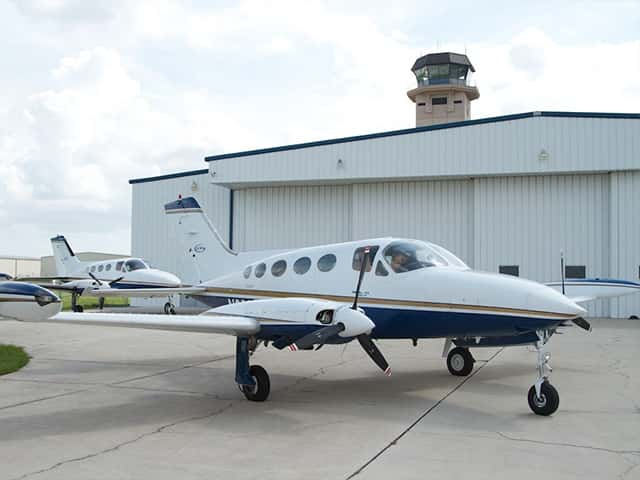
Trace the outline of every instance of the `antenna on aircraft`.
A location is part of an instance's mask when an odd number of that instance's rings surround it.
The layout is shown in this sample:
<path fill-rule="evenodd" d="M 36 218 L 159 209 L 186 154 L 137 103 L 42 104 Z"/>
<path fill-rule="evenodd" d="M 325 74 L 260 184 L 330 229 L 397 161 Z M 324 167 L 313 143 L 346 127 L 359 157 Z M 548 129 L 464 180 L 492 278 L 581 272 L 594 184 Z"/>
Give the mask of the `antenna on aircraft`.
<path fill-rule="evenodd" d="M 561 278 L 562 294 L 565 295 L 565 274 L 564 259 L 564 255 L 563 251 L 560 252 L 561 272 Z"/>

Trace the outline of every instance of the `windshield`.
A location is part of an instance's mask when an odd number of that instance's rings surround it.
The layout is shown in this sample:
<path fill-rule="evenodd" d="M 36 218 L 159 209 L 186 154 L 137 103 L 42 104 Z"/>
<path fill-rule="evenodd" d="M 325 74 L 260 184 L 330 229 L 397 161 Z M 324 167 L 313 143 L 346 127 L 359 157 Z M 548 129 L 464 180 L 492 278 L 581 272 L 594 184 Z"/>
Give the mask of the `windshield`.
<path fill-rule="evenodd" d="M 146 264 L 142 261 L 138 259 L 130 259 L 132 260 L 127 260 L 125 264 L 125 271 L 133 271 L 137 270 L 146 269 L 148 268 Z"/>
<path fill-rule="evenodd" d="M 416 241 L 395 241 L 388 245 L 384 250 L 383 255 L 385 259 L 395 273 L 401 273 L 428 267 L 439 266 L 448 266 L 449 264 L 446 259 L 435 251 L 428 243 Z"/>

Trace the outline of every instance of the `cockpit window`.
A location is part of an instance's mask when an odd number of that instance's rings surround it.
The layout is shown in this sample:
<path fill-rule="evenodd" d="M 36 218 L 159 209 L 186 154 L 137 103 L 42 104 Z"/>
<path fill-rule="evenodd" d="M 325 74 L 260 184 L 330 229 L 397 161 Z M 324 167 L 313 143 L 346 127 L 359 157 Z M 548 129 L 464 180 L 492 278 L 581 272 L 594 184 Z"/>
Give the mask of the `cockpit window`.
<path fill-rule="evenodd" d="M 373 264 L 373 260 L 380 246 L 366 246 L 355 250 L 352 262 L 352 266 L 353 270 L 360 271 L 362 265 L 362 261 L 364 254 L 365 249 L 369 248 L 370 251 L 368 256 L 367 263 L 365 270 L 366 272 L 370 272 Z"/>
<path fill-rule="evenodd" d="M 417 241 L 394 241 L 385 248 L 383 256 L 392 269 L 396 273 L 401 273 L 428 267 L 441 266 L 447 266 L 448 262 L 434 250 L 431 246 L 426 243 Z"/>
<path fill-rule="evenodd" d="M 384 266 L 382 262 L 380 260 L 377 262 L 375 274 L 378 276 L 388 276 L 389 274 L 387 270 Z"/>
<path fill-rule="evenodd" d="M 121 271 L 124 263 L 124 261 L 120 261 L 116 263 L 116 269 L 117 271 Z"/>
<path fill-rule="evenodd" d="M 130 259 L 132 260 L 128 260 L 125 262 L 125 266 L 124 270 L 129 272 L 137 270 L 146 269 L 148 268 L 146 264 L 140 260 L 138 259 Z"/>

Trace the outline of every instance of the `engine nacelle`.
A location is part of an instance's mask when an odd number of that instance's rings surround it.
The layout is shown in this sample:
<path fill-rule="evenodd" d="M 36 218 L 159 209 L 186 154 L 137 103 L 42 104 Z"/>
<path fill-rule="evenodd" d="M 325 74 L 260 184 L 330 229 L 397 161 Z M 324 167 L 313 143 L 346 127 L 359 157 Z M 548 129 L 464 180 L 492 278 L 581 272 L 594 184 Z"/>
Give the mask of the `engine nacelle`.
<path fill-rule="evenodd" d="M 42 287 L 28 283 L 14 282 L 0 282 L 0 317 L 10 318 L 15 320 L 26 321 L 40 321 L 45 320 L 55 315 L 61 311 L 62 304 L 59 298 L 52 292 Z"/>

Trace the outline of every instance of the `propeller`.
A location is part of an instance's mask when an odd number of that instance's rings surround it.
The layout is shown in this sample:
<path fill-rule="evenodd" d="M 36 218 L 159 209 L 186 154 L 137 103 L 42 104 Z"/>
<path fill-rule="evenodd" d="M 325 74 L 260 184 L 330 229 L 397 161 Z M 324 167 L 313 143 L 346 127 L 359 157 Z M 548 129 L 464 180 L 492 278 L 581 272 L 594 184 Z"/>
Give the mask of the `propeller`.
<path fill-rule="evenodd" d="M 590 323 L 583 318 L 582 317 L 578 317 L 571 320 L 574 324 L 583 329 L 590 332 L 592 329 Z"/>
<path fill-rule="evenodd" d="M 589 332 L 592 330 L 591 324 L 582 317 L 578 317 L 570 320 L 579 327 Z M 565 295 L 565 275 L 564 258 L 564 254 L 561 250 L 560 260 L 561 268 L 561 282 L 562 294 Z"/>
<path fill-rule="evenodd" d="M 314 331 L 306 335 L 299 339 L 294 343 L 290 344 L 289 347 L 292 351 L 296 351 L 300 349 L 307 349 L 316 344 L 322 345 L 330 338 L 345 330 L 346 326 L 342 323 L 338 323 L 338 324 L 321 328 Z"/>
<path fill-rule="evenodd" d="M 386 375 L 391 376 L 391 369 L 388 363 L 382 353 L 374 343 L 369 334 L 363 333 L 356 337 L 358 341 L 367 354 Z M 352 310 L 358 310 L 357 302 L 358 302 L 360 290 L 364 274 L 365 273 L 371 249 L 370 247 L 366 247 L 363 252 L 359 276 L 354 298 L 354 302 L 352 306 Z"/>
<path fill-rule="evenodd" d="M 307 349 L 317 344 L 319 349 L 327 340 L 345 331 L 345 337 L 355 336 L 360 344 L 367 354 L 385 374 L 390 375 L 391 369 L 383 355 L 374 343 L 369 334 L 364 332 L 370 332 L 375 325 L 358 307 L 358 301 L 361 287 L 371 251 L 371 247 L 366 247 L 363 251 L 360 270 L 353 303 L 350 308 L 346 306 L 334 310 L 334 318 L 335 324 L 320 328 L 302 337 L 288 346 L 292 351 Z"/>
<path fill-rule="evenodd" d="M 88 272 L 88 274 L 97 284 L 99 286 L 103 285 L 103 282 L 96 277 L 92 272 Z"/>
<path fill-rule="evenodd" d="M 114 280 L 108 282 L 109 286 L 111 287 L 115 284 L 124 279 L 124 276 L 121 276 Z"/>
<path fill-rule="evenodd" d="M 106 283 L 102 281 L 97 278 L 92 272 L 88 272 L 88 275 L 96 282 L 98 286 L 102 286 Z M 107 284 L 111 287 L 115 284 L 124 279 L 124 275 L 114 280 L 108 282 Z"/>

